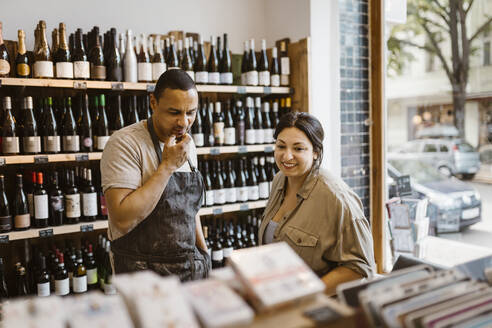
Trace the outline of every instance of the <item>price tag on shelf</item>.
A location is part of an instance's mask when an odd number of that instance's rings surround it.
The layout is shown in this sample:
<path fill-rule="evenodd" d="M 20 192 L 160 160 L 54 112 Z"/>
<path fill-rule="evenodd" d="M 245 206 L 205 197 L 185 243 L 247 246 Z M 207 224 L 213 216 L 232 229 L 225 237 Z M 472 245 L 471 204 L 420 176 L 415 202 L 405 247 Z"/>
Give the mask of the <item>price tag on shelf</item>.
<path fill-rule="evenodd" d="M 8 244 L 9 242 L 9 235 L 7 234 L 5 235 L 1 235 L 0 238 L 0 244 Z"/>
<path fill-rule="evenodd" d="M 74 89 L 85 90 L 87 89 L 87 83 L 84 81 L 74 81 L 73 83 L 73 87 Z"/>
<path fill-rule="evenodd" d="M 75 156 L 75 160 L 78 161 L 88 161 L 89 159 L 89 158 L 88 154 L 79 154 Z"/>
<path fill-rule="evenodd" d="M 271 94 L 272 90 L 271 87 L 264 87 L 264 89 L 263 93 L 267 95 Z"/>
<path fill-rule="evenodd" d="M 238 149 L 238 153 L 247 153 L 248 151 L 247 146 L 243 145 L 241 146 L 239 146 Z"/>
<path fill-rule="evenodd" d="M 249 204 L 245 203 L 247 204 L 241 204 L 240 207 L 240 211 L 245 211 L 249 210 Z"/>
<path fill-rule="evenodd" d="M 246 88 L 245 86 L 238 86 L 237 89 L 237 93 L 240 94 L 245 94 L 247 93 Z"/>
<path fill-rule="evenodd" d="M 265 152 L 273 152 L 274 150 L 273 146 L 265 146 L 264 149 Z"/>
<path fill-rule="evenodd" d="M 214 208 L 213 211 L 213 215 L 218 215 L 223 213 L 223 211 L 222 207 L 218 207 L 220 208 Z"/>
<path fill-rule="evenodd" d="M 6 163 L 6 162 L 5 158 L 1 157 L 3 158 L 0 158 L 0 166 L 4 166 Z"/>
<path fill-rule="evenodd" d="M 47 229 L 39 230 L 39 237 L 49 237 L 53 236 L 53 229 L 51 228 L 49 229 Z"/>
<path fill-rule="evenodd" d="M 153 84 L 147 84 L 147 88 L 146 88 L 148 93 L 153 92 L 154 92 L 155 88 L 155 85 Z"/>
<path fill-rule="evenodd" d="M 85 225 L 81 225 L 80 227 L 80 231 L 83 232 L 89 232 L 94 230 L 93 225 L 94 224 L 87 224 Z"/>
<path fill-rule="evenodd" d="M 213 155 L 219 155 L 220 153 L 220 148 L 215 147 L 210 149 L 210 154 Z"/>
<path fill-rule="evenodd" d="M 43 156 L 35 156 L 34 159 L 34 163 L 37 164 L 41 164 L 48 163 L 48 156 L 44 155 L 45 156 L 41 155 Z"/>
<path fill-rule="evenodd" d="M 111 89 L 114 91 L 123 91 L 124 89 L 124 84 L 121 82 L 117 82 L 115 83 L 111 83 Z"/>

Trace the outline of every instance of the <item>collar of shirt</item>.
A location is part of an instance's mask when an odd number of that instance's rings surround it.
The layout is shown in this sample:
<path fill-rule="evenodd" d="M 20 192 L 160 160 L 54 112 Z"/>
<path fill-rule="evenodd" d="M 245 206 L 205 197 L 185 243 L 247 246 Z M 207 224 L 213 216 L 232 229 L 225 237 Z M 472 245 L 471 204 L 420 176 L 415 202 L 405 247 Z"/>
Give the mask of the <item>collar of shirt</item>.
<path fill-rule="evenodd" d="M 303 184 L 297 193 L 297 196 L 302 198 L 305 199 L 308 197 L 313 190 L 315 186 L 318 179 L 318 169 L 312 168 L 305 180 Z M 286 187 L 287 177 L 280 171 L 279 173 L 281 178 L 277 187 L 275 191 L 275 193 L 284 192 L 284 188 Z"/>

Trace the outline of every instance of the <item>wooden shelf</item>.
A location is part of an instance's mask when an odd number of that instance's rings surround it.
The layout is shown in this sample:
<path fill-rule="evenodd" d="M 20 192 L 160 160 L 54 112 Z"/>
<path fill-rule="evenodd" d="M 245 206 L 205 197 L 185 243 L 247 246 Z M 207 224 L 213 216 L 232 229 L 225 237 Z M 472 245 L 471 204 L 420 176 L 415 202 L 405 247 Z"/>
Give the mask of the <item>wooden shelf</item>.
<path fill-rule="evenodd" d="M 103 152 L 93 152 L 91 153 L 84 153 L 62 154 L 51 154 L 29 155 L 22 155 L 0 156 L 0 165 L 19 164 L 30 164 L 34 163 L 39 164 L 44 163 L 63 162 L 78 161 L 76 162 L 91 160 L 100 160 Z"/>
<path fill-rule="evenodd" d="M 0 78 L 0 86 L 38 87 L 51 88 L 65 88 L 82 90 L 89 89 L 96 89 L 120 91 L 128 90 L 133 91 L 146 91 L 150 92 L 154 90 L 155 83 L 140 83 L 122 82 L 100 81 L 71 80 L 55 79 L 33 79 L 11 78 Z M 258 86 L 254 87 L 248 86 L 224 85 L 196 85 L 199 92 L 235 93 L 244 94 L 291 94 L 293 90 L 289 87 L 262 87 Z"/>
<path fill-rule="evenodd" d="M 252 145 L 232 146 L 210 147 L 197 147 L 197 155 L 215 155 L 232 153 L 236 153 L 241 154 L 241 153 L 262 152 L 274 152 L 274 144 L 263 144 L 259 145 Z"/>
<path fill-rule="evenodd" d="M 40 238 L 72 233 L 106 229 L 108 228 L 108 221 L 104 220 L 99 221 L 89 222 L 82 222 L 77 224 L 43 228 L 39 229 L 31 229 L 23 231 L 14 231 L 0 234 L 0 244 L 4 244 L 10 241 L 34 238 Z M 265 200 L 261 200 L 250 202 L 201 208 L 198 213 L 200 216 L 209 215 L 215 215 L 229 212 L 244 211 L 259 208 L 265 208 L 267 201 Z"/>

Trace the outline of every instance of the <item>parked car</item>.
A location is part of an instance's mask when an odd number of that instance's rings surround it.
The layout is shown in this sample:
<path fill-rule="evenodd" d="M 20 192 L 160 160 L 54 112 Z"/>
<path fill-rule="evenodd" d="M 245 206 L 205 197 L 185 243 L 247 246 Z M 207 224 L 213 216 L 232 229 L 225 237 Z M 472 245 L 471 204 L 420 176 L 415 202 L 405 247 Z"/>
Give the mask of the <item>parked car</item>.
<path fill-rule="evenodd" d="M 424 162 L 417 160 L 396 159 L 389 157 L 388 162 L 388 174 L 390 182 L 390 197 L 396 196 L 394 187 L 391 183 L 398 177 L 404 175 L 410 175 L 413 197 L 421 199 L 425 197 L 429 198 L 428 215 L 430 219 L 431 226 L 436 227 L 438 231 L 446 229 L 439 229 L 439 223 L 457 217 L 459 221 L 459 229 L 461 230 L 474 224 L 481 221 L 481 201 L 480 194 L 471 186 L 467 183 L 459 180 L 454 177 L 448 177 L 442 174 L 434 167 Z"/>
<path fill-rule="evenodd" d="M 473 179 L 480 167 L 480 159 L 479 154 L 472 145 L 461 139 L 430 139 L 424 139 L 412 140 L 399 147 L 394 149 L 391 154 L 392 157 L 407 160 L 418 159 L 434 166 L 443 174 L 447 176 L 460 175 L 464 180 Z"/>

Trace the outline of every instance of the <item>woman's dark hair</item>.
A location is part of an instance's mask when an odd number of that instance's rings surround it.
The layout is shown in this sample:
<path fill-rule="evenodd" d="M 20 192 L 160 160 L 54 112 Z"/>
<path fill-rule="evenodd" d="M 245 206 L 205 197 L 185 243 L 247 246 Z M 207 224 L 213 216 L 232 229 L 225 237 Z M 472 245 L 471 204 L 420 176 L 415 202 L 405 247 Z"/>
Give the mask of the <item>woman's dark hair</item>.
<path fill-rule="evenodd" d="M 307 137 L 310 141 L 313 146 L 313 151 L 318 154 L 318 158 L 315 162 L 315 165 L 318 169 L 321 164 L 323 155 L 323 147 L 324 131 L 321 124 L 318 119 L 311 115 L 305 112 L 289 112 L 281 116 L 278 124 L 275 130 L 274 135 L 275 140 L 283 129 L 294 127 L 302 131 Z"/>
<path fill-rule="evenodd" d="M 169 88 L 170 89 L 186 91 L 192 89 L 196 89 L 196 86 L 193 80 L 184 70 L 180 69 L 172 69 L 165 72 L 160 76 L 156 84 L 154 91 L 154 95 L 157 101 L 165 90 Z"/>

